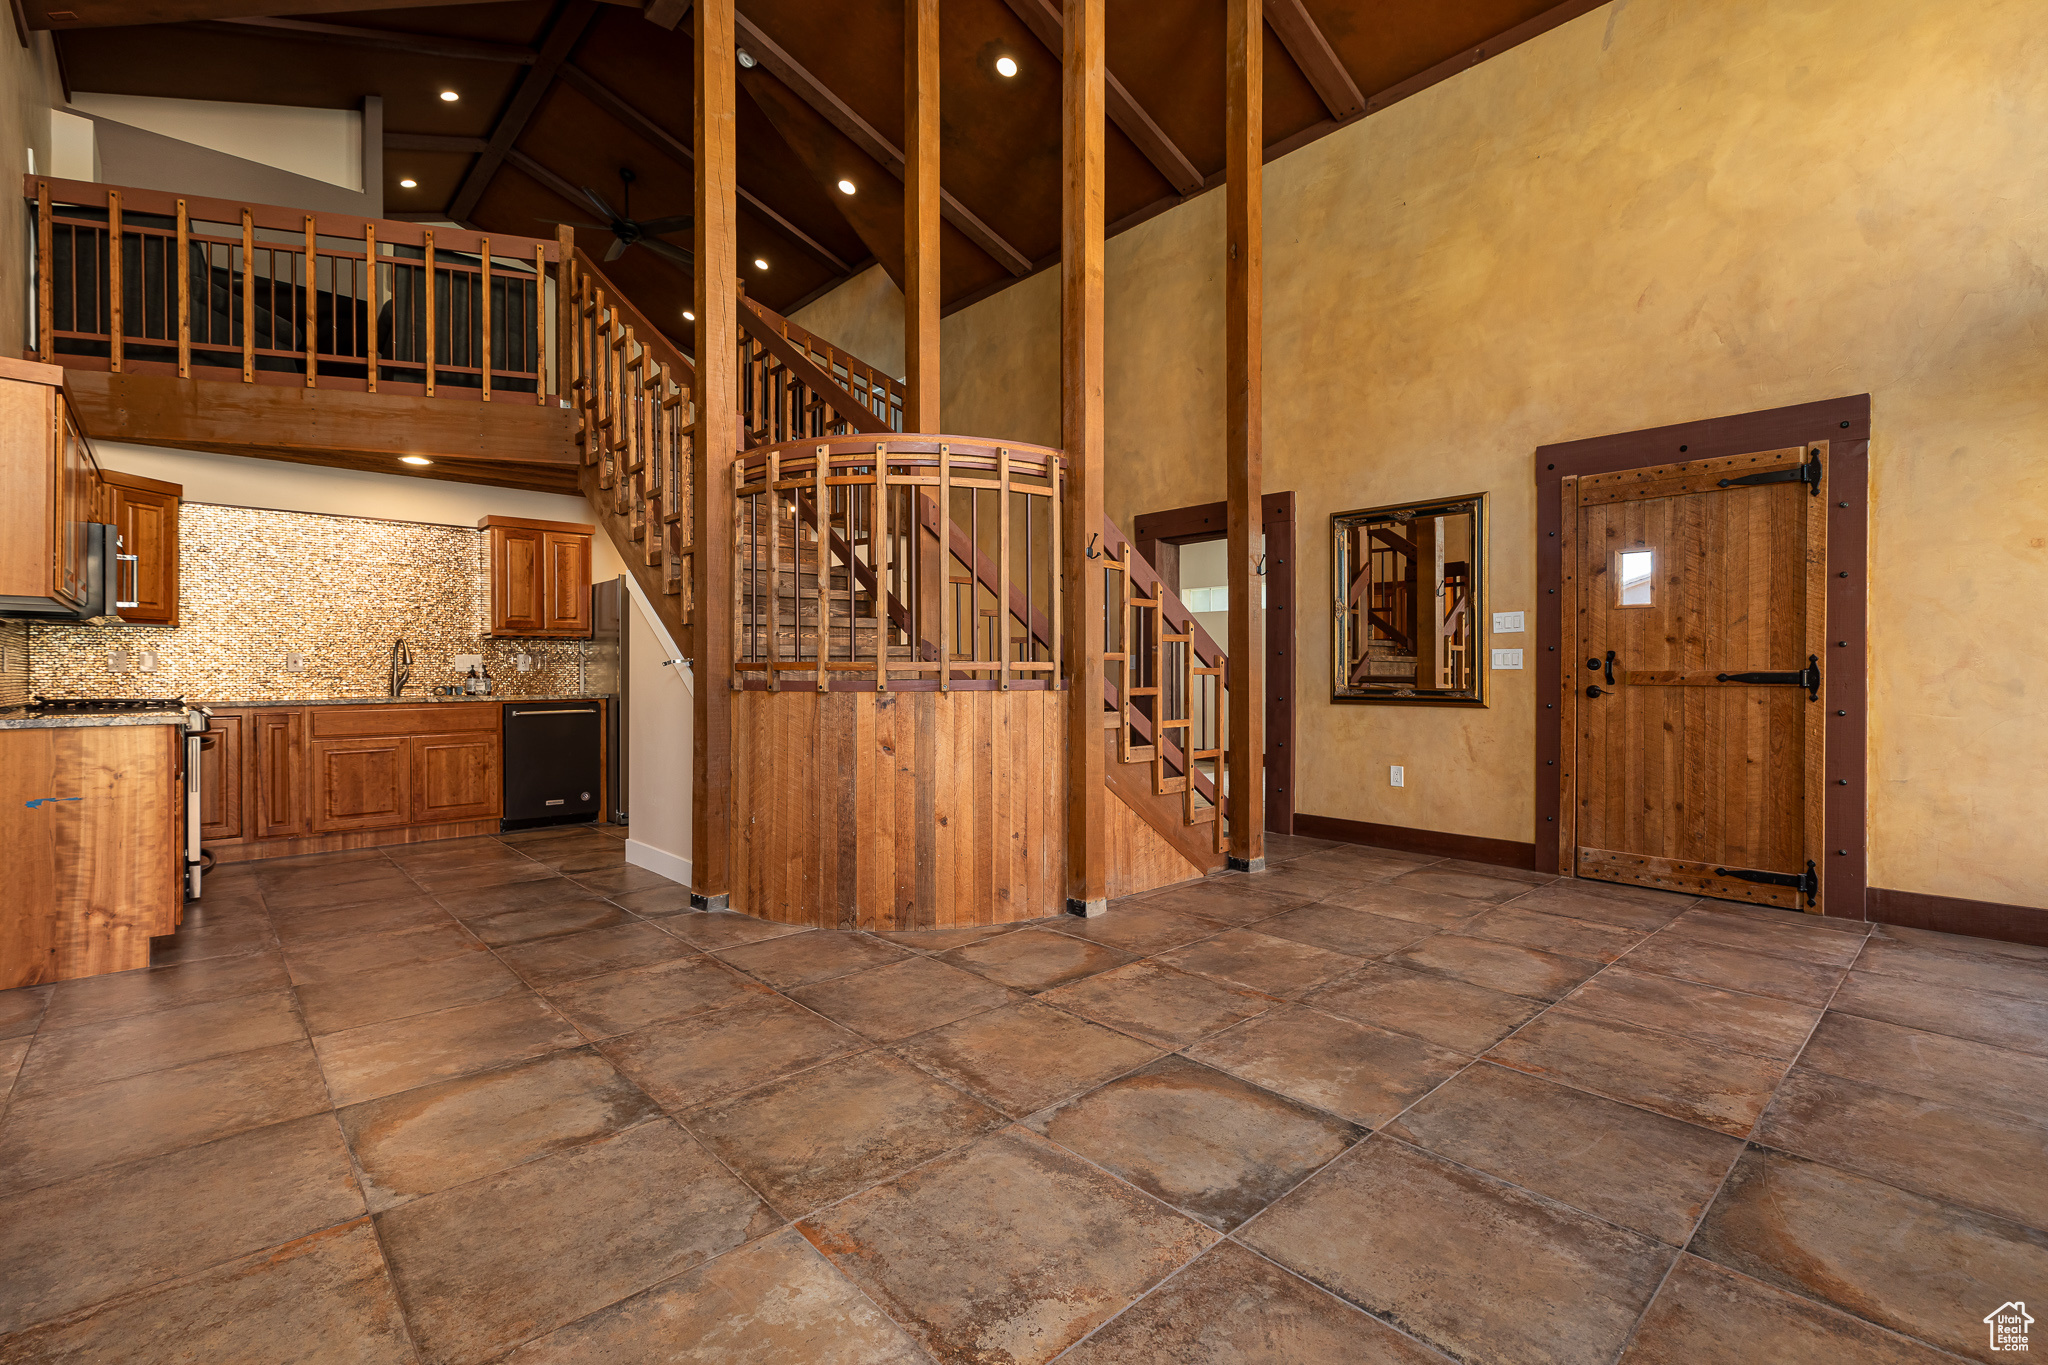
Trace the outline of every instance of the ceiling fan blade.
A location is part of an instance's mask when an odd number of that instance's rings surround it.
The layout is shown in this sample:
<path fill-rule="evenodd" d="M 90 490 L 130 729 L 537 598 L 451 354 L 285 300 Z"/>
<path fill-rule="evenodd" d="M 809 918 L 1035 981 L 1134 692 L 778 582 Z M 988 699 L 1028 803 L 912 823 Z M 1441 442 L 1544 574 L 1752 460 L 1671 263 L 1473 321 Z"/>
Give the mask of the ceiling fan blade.
<path fill-rule="evenodd" d="M 604 263 L 610 263 L 615 261 L 623 254 L 630 244 L 626 239 L 616 238 L 611 246 L 606 252 L 602 259 Z"/>
<path fill-rule="evenodd" d="M 648 236 L 663 235 L 692 228 L 694 224 L 694 218 L 690 216 L 672 216 L 642 222 L 638 225 L 642 234 Z"/>
<path fill-rule="evenodd" d="M 581 192 L 596 209 L 600 217 L 609 222 L 618 220 L 620 215 L 614 211 L 598 193 L 589 187 L 581 187 Z"/>
<path fill-rule="evenodd" d="M 674 246 L 666 242 L 653 238 L 641 238 L 638 244 L 686 268 L 694 269 L 694 257 L 692 252 Z"/>
<path fill-rule="evenodd" d="M 568 226 L 599 231 L 609 231 L 609 228 L 601 224 L 569 220 L 561 220 L 549 218 L 539 218 L 534 221 L 561 226 Z"/>

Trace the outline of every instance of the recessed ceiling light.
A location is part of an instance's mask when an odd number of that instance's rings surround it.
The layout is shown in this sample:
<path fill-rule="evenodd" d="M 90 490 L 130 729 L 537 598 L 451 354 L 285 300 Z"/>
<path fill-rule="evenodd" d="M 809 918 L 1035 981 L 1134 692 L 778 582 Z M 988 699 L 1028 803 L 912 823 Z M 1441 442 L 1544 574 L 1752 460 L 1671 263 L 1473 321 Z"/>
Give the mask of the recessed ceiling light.
<path fill-rule="evenodd" d="M 838 181 L 838 187 L 843 194 L 850 195 L 856 193 L 856 187 L 854 183 L 847 179 L 842 179 Z"/>
<path fill-rule="evenodd" d="M 410 178 L 400 179 L 399 183 L 402 188 L 409 189 L 417 187 L 417 181 Z"/>
<path fill-rule="evenodd" d="M 760 270 L 767 270 L 769 266 L 768 262 L 764 259 L 760 258 L 755 258 L 754 263 L 755 267 Z"/>
<path fill-rule="evenodd" d="M 684 310 L 682 315 L 685 320 L 692 321 L 696 320 L 694 312 L 688 310 Z"/>
<path fill-rule="evenodd" d="M 434 462 L 430 458 L 413 455 L 400 457 L 401 462 L 411 465 L 422 466 L 430 465 Z"/>
<path fill-rule="evenodd" d="M 456 102 L 460 97 L 458 93 L 452 90 L 444 90 L 440 92 L 439 98 L 445 102 Z"/>
<path fill-rule="evenodd" d="M 998 58 L 995 64 L 999 74 L 1007 78 L 1016 76 L 1019 68 L 1017 63 L 1011 56 L 1003 56 Z"/>

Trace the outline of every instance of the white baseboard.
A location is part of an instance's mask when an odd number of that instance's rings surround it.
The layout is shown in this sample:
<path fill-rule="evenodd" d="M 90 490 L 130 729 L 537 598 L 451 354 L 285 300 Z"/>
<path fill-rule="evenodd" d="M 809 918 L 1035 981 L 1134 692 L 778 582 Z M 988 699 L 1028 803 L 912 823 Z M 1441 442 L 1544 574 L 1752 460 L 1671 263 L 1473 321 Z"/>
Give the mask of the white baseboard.
<path fill-rule="evenodd" d="M 627 863 L 656 873 L 686 886 L 692 882 L 692 864 L 690 860 L 645 843 L 628 838 L 626 842 L 625 855 Z"/>

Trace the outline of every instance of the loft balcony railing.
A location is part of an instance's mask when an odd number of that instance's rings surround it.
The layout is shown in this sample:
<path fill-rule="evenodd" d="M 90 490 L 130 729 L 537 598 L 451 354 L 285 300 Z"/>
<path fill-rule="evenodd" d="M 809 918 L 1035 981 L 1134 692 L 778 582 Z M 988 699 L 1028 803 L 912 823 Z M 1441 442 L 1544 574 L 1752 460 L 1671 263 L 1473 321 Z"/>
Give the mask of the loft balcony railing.
<path fill-rule="evenodd" d="M 41 360 L 73 367 L 482 401 L 546 402 L 554 371 L 549 282 L 561 259 L 558 242 L 29 176 L 24 191 L 33 219 L 36 263 L 34 352 Z"/>

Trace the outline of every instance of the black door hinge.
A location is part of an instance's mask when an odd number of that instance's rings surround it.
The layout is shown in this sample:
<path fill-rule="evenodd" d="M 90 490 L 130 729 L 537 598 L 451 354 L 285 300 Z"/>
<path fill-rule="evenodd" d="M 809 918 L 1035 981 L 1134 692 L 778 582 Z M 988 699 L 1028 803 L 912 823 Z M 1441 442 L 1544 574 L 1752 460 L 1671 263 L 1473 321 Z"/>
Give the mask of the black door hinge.
<path fill-rule="evenodd" d="M 1753 672 L 1717 674 L 1717 681 L 1767 685 L 1789 685 L 1808 688 L 1811 701 L 1817 702 L 1821 681 L 1817 655 L 1809 655 L 1809 662 L 1806 668 L 1795 672 Z"/>
<path fill-rule="evenodd" d="M 1740 477 L 1718 480 L 1718 487 L 1753 486 L 1786 483 L 1802 483 L 1808 486 L 1810 496 L 1819 496 L 1822 468 L 1821 459 L 1816 455 L 1796 466 L 1776 469 Z"/>
<path fill-rule="evenodd" d="M 1803 874 L 1787 874 L 1745 869 L 1715 868 L 1715 875 L 1761 884 L 1789 886 L 1803 892 L 1809 908 L 1816 903 L 1819 882 L 1814 862 L 1809 859 Z"/>

